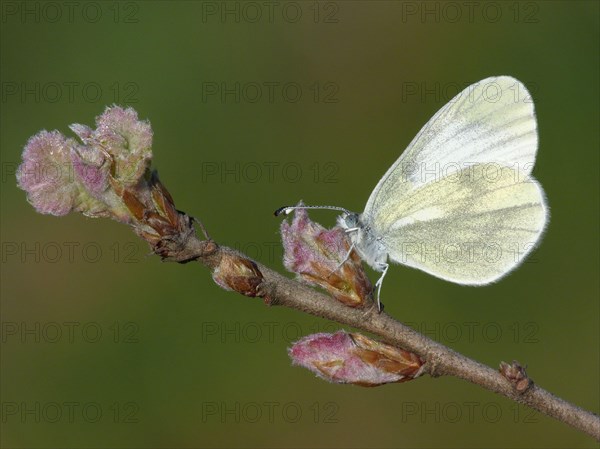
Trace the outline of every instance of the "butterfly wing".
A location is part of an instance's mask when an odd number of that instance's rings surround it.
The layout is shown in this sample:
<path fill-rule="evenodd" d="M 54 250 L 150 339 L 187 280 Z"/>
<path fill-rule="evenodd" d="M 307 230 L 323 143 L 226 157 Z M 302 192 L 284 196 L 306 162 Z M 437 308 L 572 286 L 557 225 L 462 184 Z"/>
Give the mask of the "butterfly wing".
<path fill-rule="evenodd" d="M 381 240 L 393 261 L 421 269 L 435 276 L 459 283 L 476 285 L 492 282 L 515 268 L 534 247 L 545 227 L 548 211 L 542 187 L 530 175 L 534 165 L 538 140 L 534 107 L 526 88 L 514 78 L 502 76 L 485 79 L 468 87 L 433 116 L 380 181 L 371 195 L 361 218 Z"/>
<path fill-rule="evenodd" d="M 368 217 L 375 211 L 379 212 L 391 203 L 397 203 L 414 189 L 477 163 L 493 163 L 514 168 L 529 175 L 534 167 L 538 141 L 534 106 L 529 93 L 523 84 L 514 78 L 506 76 L 488 78 L 471 85 L 457 95 L 433 116 L 417 135 L 402 154 L 381 179 L 373 191 L 365 208 L 364 215 Z"/>
<path fill-rule="evenodd" d="M 393 223 L 380 235 L 391 260 L 420 269 L 437 277 L 461 284 L 478 285 L 494 282 L 518 266 L 536 245 L 545 227 L 548 211 L 543 190 L 537 181 L 530 177 L 523 179 L 521 173 L 511 168 L 487 164 L 478 164 L 437 182 L 429 183 L 412 192 L 390 217 Z"/>

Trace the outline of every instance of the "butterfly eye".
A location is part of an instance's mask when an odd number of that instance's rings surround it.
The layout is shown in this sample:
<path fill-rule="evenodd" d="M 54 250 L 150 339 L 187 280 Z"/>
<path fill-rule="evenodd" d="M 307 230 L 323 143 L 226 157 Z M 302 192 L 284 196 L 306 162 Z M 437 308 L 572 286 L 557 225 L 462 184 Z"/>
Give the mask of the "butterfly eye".
<path fill-rule="evenodd" d="M 359 223 L 359 218 L 358 214 L 354 213 L 345 213 L 342 215 L 342 219 L 345 225 L 348 229 L 354 229 L 358 227 Z"/>

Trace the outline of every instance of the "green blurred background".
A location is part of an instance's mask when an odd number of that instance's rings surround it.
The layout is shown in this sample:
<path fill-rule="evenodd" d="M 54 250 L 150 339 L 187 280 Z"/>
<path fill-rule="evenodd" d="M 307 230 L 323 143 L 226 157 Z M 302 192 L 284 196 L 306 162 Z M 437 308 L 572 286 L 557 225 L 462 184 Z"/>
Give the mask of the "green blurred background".
<path fill-rule="evenodd" d="M 463 86 L 492 75 L 513 75 L 531 88 L 539 117 L 540 147 L 535 174 L 545 188 L 553 215 L 541 246 L 523 266 L 501 282 L 484 288 L 465 288 L 398 265 L 388 274 L 384 291 L 386 311 L 455 349 L 490 366 L 514 359 L 528 365 L 531 377 L 542 387 L 589 410 L 599 412 L 598 93 L 598 2 L 383 2 L 350 1 L 328 2 L 6 2 L 2 3 L 1 39 L 2 277 L 1 444 L 5 447 L 296 447 L 570 447 L 597 447 L 593 440 L 568 427 L 461 380 L 426 377 L 413 382 L 370 389 L 324 383 L 305 370 L 291 366 L 285 348 L 301 335 L 336 329 L 334 324 L 220 290 L 199 265 L 162 264 L 125 225 L 73 215 L 61 218 L 36 214 L 15 184 L 14 172 L 27 139 L 42 128 L 68 132 L 69 123 L 91 123 L 112 102 L 131 105 L 154 126 L 154 164 L 181 209 L 202 219 L 214 238 L 284 272 L 274 208 L 298 201 L 338 205 L 360 212 L 375 184 L 427 120 Z M 312 215 L 325 226 L 334 224 L 334 214 L 321 212 Z"/>

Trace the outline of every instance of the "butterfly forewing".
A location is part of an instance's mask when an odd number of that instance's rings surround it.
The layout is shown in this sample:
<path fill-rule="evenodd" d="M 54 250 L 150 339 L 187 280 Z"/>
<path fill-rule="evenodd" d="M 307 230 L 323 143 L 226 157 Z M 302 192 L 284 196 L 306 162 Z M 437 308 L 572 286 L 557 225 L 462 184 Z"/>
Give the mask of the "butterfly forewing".
<path fill-rule="evenodd" d="M 456 96 L 432 117 L 379 182 L 370 196 L 364 211 L 365 216 L 370 217 L 390 203 L 399 203 L 415 189 L 430 182 L 434 182 L 476 163 L 491 163 L 510 167 L 526 174 L 530 174 L 534 166 L 538 142 L 536 121 L 533 102 L 525 86 L 513 77 L 501 76 L 488 78 L 471 85 Z"/>

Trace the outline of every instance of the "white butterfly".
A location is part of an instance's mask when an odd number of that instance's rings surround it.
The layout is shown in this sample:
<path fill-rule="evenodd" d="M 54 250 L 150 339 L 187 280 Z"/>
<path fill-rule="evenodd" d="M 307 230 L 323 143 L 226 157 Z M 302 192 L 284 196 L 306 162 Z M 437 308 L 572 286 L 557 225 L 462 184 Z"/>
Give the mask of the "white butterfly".
<path fill-rule="evenodd" d="M 538 144 L 537 124 L 532 100 L 525 86 L 511 76 L 489 77 L 468 87 L 435 114 L 381 179 L 369 197 L 364 212 L 360 215 L 341 208 L 325 206 L 301 206 L 307 208 L 326 208 L 343 210 L 337 222 L 348 233 L 353 247 L 364 261 L 382 274 L 376 285 L 378 302 L 383 279 L 389 267 L 388 260 L 420 269 L 442 279 L 465 285 L 484 285 L 498 280 L 517 267 L 538 243 L 547 222 L 549 213 L 542 187 L 532 176 Z M 290 206 L 279 209 L 276 213 L 288 213 L 297 207 Z"/>

